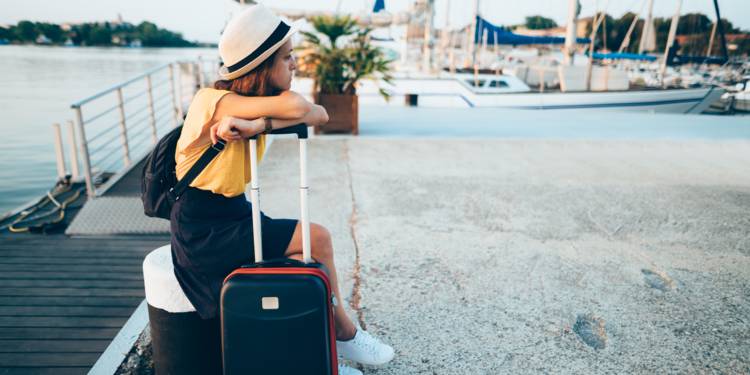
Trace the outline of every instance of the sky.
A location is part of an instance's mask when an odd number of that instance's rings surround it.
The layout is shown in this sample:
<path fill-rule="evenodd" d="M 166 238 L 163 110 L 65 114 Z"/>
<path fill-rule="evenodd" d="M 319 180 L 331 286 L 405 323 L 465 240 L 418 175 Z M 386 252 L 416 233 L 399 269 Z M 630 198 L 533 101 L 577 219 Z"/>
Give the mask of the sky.
<path fill-rule="evenodd" d="M 58 23 L 115 20 L 120 15 L 125 21 L 137 24 L 145 20 L 156 23 L 160 27 L 182 33 L 187 40 L 217 43 L 220 33 L 225 23 L 239 7 L 234 0 L 74 0 L 57 1 L 49 0 L 0 0 L 0 25 L 15 24 L 22 19 Z M 525 16 L 538 14 L 554 19 L 560 24 L 565 24 L 568 0 L 481 0 L 480 13 L 492 23 L 504 25 L 523 23 Z M 267 6 L 280 9 L 339 10 L 343 12 L 358 12 L 371 9 L 375 0 L 260 0 Z M 436 0 L 436 27 L 444 26 L 447 18 L 453 28 L 468 24 L 473 14 L 473 2 L 469 0 Z M 628 11 L 638 12 L 643 0 L 581 0 L 583 17 L 590 15 L 607 4 L 607 12 L 618 17 Z M 750 30 L 750 0 L 719 0 L 722 16 L 744 30 Z M 683 0 L 682 13 L 701 12 L 714 19 L 713 0 Z M 655 0 L 654 16 L 670 17 L 674 14 L 678 0 Z M 405 11 L 413 0 L 385 0 L 387 10 L 392 12 Z M 447 5 L 450 5 L 450 17 L 446 17 Z"/>

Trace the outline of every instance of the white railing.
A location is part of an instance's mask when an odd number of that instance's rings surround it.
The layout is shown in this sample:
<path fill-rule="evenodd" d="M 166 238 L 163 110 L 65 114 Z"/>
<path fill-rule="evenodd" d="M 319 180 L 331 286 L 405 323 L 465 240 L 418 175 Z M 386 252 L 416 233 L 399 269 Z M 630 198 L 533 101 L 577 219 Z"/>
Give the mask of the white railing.
<path fill-rule="evenodd" d="M 70 174 L 74 180 L 84 177 L 89 199 L 94 198 L 102 193 L 146 155 L 163 135 L 181 123 L 184 116 L 183 112 L 197 90 L 210 84 L 215 75 L 218 64 L 216 60 L 200 59 L 193 61 L 164 64 L 126 81 L 71 104 L 75 121 L 68 121 L 68 146 L 70 150 Z M 65 165 L 62 135 L 59 124 L 54 124 L 54 128 L 58 175 L 63 178 L 67 173 Z"/>

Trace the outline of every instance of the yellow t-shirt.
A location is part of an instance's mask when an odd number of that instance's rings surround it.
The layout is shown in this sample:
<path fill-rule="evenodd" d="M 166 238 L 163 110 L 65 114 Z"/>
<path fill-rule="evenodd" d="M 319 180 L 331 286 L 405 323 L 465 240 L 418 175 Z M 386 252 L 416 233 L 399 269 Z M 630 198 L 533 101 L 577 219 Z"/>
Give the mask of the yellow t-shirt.
<path fill-rule="evenodd" d="M 176 163 L 176 175 L 178 180 L 182 179 L 192 166 L 211 145 L 209 130 L 216 106 L 219 100 L 231 91 L 218 90 L 211 88 L 204 88 L 197 92 L 190 106 L 177 144 L 175 157 Z M 249 141 L 240 140 L 227 143 L 225 149 L 219 153 L 193 181 L 190 186 L 229 197 L 237 196 L 244 193 L 246 185 L 251 180 L 250 154 Z M 262 159 L 265 149 L 265 135 L 260 135 L 258 139 L 257 145 L 258 163 Z"/>

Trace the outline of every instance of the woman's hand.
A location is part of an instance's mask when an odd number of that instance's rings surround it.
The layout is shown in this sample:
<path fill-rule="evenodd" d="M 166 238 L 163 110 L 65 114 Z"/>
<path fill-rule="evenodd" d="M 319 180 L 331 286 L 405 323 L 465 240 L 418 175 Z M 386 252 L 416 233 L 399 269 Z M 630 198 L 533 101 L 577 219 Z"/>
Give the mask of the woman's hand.
<path fill-rule="evenodd" d="M 259 120 L 254 120 L 250 121 L 229 116 L 224 116 L 221 120 L 211 126 L 209 132 L 212 144 L 216 144 L 219 138 L 227 142 L 242 140 L 256 134 L 260 133 L 263 129 L 263 123 L 259 124 Z"/>
<path fill-rule="evenodd" d="M 312 104 L 310 111 L 300 120 L 310 126 L 321 126 L 325 124 L 329 121 L 329 117 L 325 108 L 319 105 Z"/>

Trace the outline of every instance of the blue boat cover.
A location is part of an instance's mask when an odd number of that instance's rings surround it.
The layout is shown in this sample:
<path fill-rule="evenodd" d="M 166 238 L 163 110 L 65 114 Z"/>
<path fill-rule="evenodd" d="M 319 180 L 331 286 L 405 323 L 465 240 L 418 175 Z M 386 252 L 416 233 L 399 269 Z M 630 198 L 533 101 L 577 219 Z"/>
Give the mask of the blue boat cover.
<path fill-rule="evenodd" d="M 620 53 L 616 52 L 608 53 L 599 53 L 595 52 L 593 55 L 593 59 L 618 59 L 635 60 L 652 61 L 656 61 L 657 58 L 654 56 L 642 54 L 628 53 Z"/>
<path fill-rule="evenodd" d="M 483 43 L 483 37 L 486 29 L 487 35 L 487 45 L 493 45 L 497 44 L 504 45 L 517 45 L 540 44 L 565 44 L 565 38 L 561 37 L 539 36 L 526 36 L 513 33 L 491 23 L 479 16 L 476 16 L 477 25 L 474 39 L 476 43 Z M 591 39 L 585 38 L 577 38 L 577 43 L 589 43 Z"/>
<path fill-rule="evenodd" d="M 373 11 L 373 13 L 376 13 L 380 11 L 385 9 L 385 5 L 384 1 L 386 0 L 376 0 L 374 4 Z"/>

